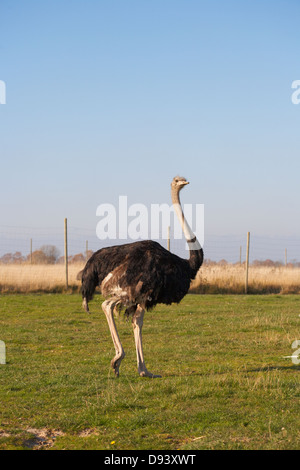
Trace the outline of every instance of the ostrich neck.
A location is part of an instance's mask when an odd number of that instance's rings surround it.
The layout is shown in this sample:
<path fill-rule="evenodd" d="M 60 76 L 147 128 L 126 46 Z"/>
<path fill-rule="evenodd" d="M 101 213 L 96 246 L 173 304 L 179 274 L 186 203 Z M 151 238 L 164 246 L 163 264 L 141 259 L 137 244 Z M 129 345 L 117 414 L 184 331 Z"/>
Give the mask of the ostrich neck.
<path fill-rule="evenodd" d="M 172 189 L 171 194 L 173 206 L 180 223 L 182 229 L 189 248 L 189 262 L 192 272 L 193 278 L 202 264 L 203 260 L 203 251 L 200 244 L 195 235 L 188 224 L 184 216 L 179 196 L 179 191 Z"/>

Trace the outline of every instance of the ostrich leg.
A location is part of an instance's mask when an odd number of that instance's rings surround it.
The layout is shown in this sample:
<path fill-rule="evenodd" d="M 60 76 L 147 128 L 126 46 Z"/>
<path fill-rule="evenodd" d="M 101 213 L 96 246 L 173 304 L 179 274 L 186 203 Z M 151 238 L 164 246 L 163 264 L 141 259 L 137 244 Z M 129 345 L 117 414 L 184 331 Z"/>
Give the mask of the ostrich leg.
<path fill-rule="evenodd" d="M 102 308 L 106 316 L 110 331 L 115 348 L 116 353 L 115 357 L 111 360 L 111 365 L 114 370 L 116 376 L 119 377 L 119 369 L 122 359 L 126 356 L 122 346 L 116 327 L 114 319 L 114 314 L 113 316 L 114 309 L 118 301 L 114 300 L 107 300 L 102 303 Z"/>
<path fill-rule="evenodd" d="M 132 319 L 134 335 L 136 348 L 137 358 L 138 371 L 139 375 L 145 377 L 155 378 L 162 377 L 159 375 L 155 375 L 148 371 L 145 364 L 142 345 L 142 333 L 143 319 L 145 311 L 142 307 L 138 304 L 137 308 L 134 314 Z"/>

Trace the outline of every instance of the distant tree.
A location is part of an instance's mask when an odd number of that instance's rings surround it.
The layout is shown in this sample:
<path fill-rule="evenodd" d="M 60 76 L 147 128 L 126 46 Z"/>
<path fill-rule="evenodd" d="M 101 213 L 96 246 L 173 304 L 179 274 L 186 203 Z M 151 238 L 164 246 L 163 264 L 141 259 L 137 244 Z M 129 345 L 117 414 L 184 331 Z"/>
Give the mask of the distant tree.
<path fill-rule="evenodd" d="M 79 254 L 73 255 L 73 256 L 69 258 L 69 262 L 72 263 L 81 263 L 85 262 L 85 256 L 81 253 Z"/>
<path fill-rule="evenodd" d="M 275 263 L 275 267 L 282 267 L 283 265 L 284 264 L 280 261 L 276 261 Z"/>
<path fill-rule="evenodd" d="M 12 262 L 12 253 L 8 253 L 4 254 L 0 259 L 0 262 L 3 264 L 8 264 Z"/>
<path fill-rule="evenodd" d="M 26 259 L 22 254 L 21 252 L 15 252 L 14 254 L 10 253 L 8 253 L 4 255 L 0 258 L 0 263 L 5 264 L 18 264 L 23 263 Z"/>
<path fill-rule="evenodd" d="M 252 263 L 253 266 L 257 267 L 262 266 L 262 261 L 260 260 L 254 260 Z"/>
<path fill-rule="evenodd" d="M 32 254 L 32 264 L 49 264 L 46 256 L 44 252 L 40 250 L 35 250 Z M 27 260 L 30 260 L 30 254 L 27 258 Z"/>
<path fill-rule="evenodd" d="M 218 264 L 220 266 L 225 266 L 229 263 L 224 259 L 223 259 L 219 261 Z"/>
<path fill-rule="evenodd" d="M 57 247 L 53 245 L 43 245 L 40 249 L 41 252 L 43 252 L 46 258 L 46 264 L 55 264 L 58 258 L 60 253 Z"/>
<path fill-rule="evenodd" d="M 40 248 L 40 249 L 33 252 L 32 255 L 32 264 L 55 264 L 57 260 L 59 255 L 59 251 L 55 246 L 51 245 L 45 245 Z M 30 261 L 31 257 L 29 254 L 27 257 L 27 261 Z"/>
<path fill-rule="evenodd" d="M 215 262 L 217 261 L 214 261 L 210 259 L 205 259 L 204 261 L 204 265 L 211 266 L 218 264 Z"/>
<path fill-rule="evenodd" d="M 284 264 L 282 262 L 278 261 L 275 262 L 275 261 L 268 259 L 264 260 L 254 260 L 252 263 L 253 266 L 260 267 L 280 267 Z"/>
<path fill-rule="evenodd" d="M 16 264 L 19 264 L 25 261 L 25 258 L 23 257 L 21 252 L 16 252 L 13 254 L 13 258 L 12 262 Z"/>

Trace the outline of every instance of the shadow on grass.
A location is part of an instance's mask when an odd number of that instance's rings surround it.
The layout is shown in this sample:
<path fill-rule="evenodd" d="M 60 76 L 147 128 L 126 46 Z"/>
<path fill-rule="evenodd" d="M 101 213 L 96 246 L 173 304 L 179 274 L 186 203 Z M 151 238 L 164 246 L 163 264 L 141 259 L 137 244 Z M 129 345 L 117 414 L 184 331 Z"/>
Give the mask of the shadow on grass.
<path fill-rule="evenodd" d="M 276 370 L 289 370 L 300 371 L 300 366 L 296 365 L 291 365 L 293 366 L 269 366 L 260 368 L 252 369 L 247 370 L 247 372 L 266 372 Z"/>

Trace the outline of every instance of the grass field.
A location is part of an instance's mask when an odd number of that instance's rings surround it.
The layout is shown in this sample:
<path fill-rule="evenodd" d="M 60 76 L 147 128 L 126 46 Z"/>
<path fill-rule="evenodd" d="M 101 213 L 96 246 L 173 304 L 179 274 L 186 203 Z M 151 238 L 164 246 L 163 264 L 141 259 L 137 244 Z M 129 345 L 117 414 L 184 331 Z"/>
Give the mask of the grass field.
<path fill-rule="evenodd" d="M 246 296 L 188 295 L 179 306 L 159 306 L 153 311 L 146 314 L 143 332 L 146 363 L 150 371 L 163 374 L 161 379 L 140 378 L 137 374 L 132 327 L 122 316 L 116 320 L 126 354 L 121 366 L 119 380 L 114 377 L 110 364 L 114 350 L 104 315 L 100 311 L 100 295 L 92 303 L 90 316 L 81 310 L 81 300 L 79 294 L 5 294 L 0 297 L 0 339 L 7 344 L 7 365 L 0 365 L 0 449 L 148 449 L 152 450 L 241 449 L 300 449 L 299 397 L 300 393 L 299 366 L 282 357 L 292 355 L 292 342 L 300 338 L 300 296 L 292 295 Z"/>

